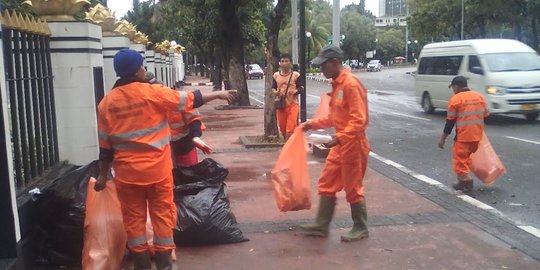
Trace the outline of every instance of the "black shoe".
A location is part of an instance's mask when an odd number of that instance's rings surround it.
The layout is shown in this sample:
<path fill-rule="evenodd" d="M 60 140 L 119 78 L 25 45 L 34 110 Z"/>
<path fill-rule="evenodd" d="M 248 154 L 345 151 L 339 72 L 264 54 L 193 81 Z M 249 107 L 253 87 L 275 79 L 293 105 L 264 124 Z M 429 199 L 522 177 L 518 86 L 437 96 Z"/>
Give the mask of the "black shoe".
<path fill-rule="evenodd" d="M 471 191 L 473 188 L 473 181 L 471 180 L 467 181 L 458 181 L 458 183 L 454 184 L 453 187 L 455 190 L 466 191 Z"/>

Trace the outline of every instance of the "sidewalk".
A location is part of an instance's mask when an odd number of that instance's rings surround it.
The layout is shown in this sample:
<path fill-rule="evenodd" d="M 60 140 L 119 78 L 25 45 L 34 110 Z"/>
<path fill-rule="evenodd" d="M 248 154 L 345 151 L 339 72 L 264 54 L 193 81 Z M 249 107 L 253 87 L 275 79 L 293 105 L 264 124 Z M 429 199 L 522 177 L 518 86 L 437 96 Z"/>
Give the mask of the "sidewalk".
<path fill-rule="evenodd" d="M 370 230 L 370 238 L 358 242 L 340 243 L 340 236 L 352 227 L 349 208 L 342 191 L 338 196 L 338 204 L 329 238 L 313 238 L 304 236 L 295 229 L 296 225 L 312 221 L 316 213 L 318 202 L 316 185 L 325 161 L 308 154 L 308 168 L 312 187 L 313 205 L 311 210 L 281 213 L 277 209 L 270 181 L 264 174 L 271 170 L 279 154 L 279 149 L 245 149 L 237 138 L 242 135 L 261 135 L 263 131 L 263 109 L 214 110 L 214 106 L 224 103 L 221 101 L 214 101 L 200 108 L 206 128 L 202 138 L 216 150 L 211 156 L 230 170 L 227 182 L 231 206 L 243 232 L 252 241 L 235 244 L 191 248 L 177 247 L 177 269 L 540 269 L 540 239 L 518 228 L 504 217 L 468 204 L 452 193 L 423 182 L 372 157 L 369 162 L 365 182 Z M 212 86 L 185 86 L 185 90 L 201 89 L 204 93 L 212 91 Z M 205 78 L 188 77 L 187 82 L 208 82 Z M 205 158 L 201 153 L 199 159 Z"/>

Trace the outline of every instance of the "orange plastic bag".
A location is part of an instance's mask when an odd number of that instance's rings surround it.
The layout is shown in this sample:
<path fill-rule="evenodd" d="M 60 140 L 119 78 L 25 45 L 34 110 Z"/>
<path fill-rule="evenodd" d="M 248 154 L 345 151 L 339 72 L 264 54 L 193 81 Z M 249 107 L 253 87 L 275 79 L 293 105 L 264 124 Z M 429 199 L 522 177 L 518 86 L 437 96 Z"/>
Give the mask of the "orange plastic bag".
<path fill-rule="evenodd" d="M 322 93 L 320 96 L 320 101 L 313 119 L 323 119 L 328 118 L 330 110 L 330 101 L 331 97 L 326 93 Z"/>
<path fill-rule="evenodd" d="M 273 184 L 273 188 L 278 208 L 282 212 L 306 209 L 310 209 L 311 205 L 311 192 L 307 167 L 306 141 L 301 127 L 297 127 L 292 135 L 282 149 L 275 166 L 271 172 Z"/>
<path fill-rule="evenodd" d="M 506 173 L 506 169 L 505 167 L 494 150 L 486 135 L 485 136 L 485 132 L 482 139 L 479 143 L 478 150 L 470 156 L 472 160 L 471 171 L 486 185 L 492 185 L 498 178 Z"/>
<path fill-rule="evenodd" d="M 120 202 L 118 200 L 116 188 L 113 181 L 108 181 L 105 189 L 99 192 L 95 192 L 94 188 L 96 181 L 94 178 L 90 178 L 87 191 L 86 208 L 86 213 L 84 225 L 84 244 L 82 256 L 82 269 L 87 270 L 120 269 L 126 246 L 127 240 L 127 236 L 123 224 Z"/>

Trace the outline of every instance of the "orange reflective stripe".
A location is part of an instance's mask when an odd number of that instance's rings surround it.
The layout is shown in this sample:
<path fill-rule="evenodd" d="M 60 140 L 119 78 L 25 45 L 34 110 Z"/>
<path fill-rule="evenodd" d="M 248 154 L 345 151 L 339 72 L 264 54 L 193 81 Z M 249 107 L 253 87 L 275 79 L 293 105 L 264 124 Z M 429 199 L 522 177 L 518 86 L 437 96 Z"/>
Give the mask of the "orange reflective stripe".
<path fill-rule="evenodd" d="M 135 247 L 139 245 L 141 245 L 147 242 L 147 241 L 145 236 L 141 236 L 133 239 L 128 239 L 127 244 L 130 247 Z"/>
<path fill-rule="evenodd" d="M 108 133 L 107 133 L 103 131 L 98 131 L 98 138 L 106 140 L 110 139 L 109 138 L 109 137 Z"/>
<path fill-rule="evenodd" d="M 175 134 L 171 136 L 171 141 L 175 141 L 180 139 L 188 135 L 189 133 L 189 131 L 186 131 L 182 132 L 175 132 Z"/>
<path fill-rule="evenodd" d="M 180 96 L 180 102 L 177 111 L 181 112 L 185 110 L 186 105 L 188 98 L 188 93 L 186 92 L 180 91 L 178 92 Z"/>
<path fill-rule="evenodd" d="M 121 143 L 115 144 L 113 145 L 113 149 L 118 150 L 159 150 L 169 143 L 170 139 L 170 135 L 167 135 L 167 136 L 161 139 L 155 141 L 149 142 L 143 143 L 145 142 L 132 141 Z"/>
<path fill-rule="evenodd" d="M 484 120 L 482 119 L 476 119 L 472 120 L 459 120 L 456 122 L 456 126 L 459 127 L 472 125 L 483 124 L 484 122 Z"/>
<path fill-rule="evenodd" d="M 182 122 L 174 122 L 170 124 L 170 128 L 173 129 L 178 129 L 186 126 L 184 122 L 185 121 L 180 121 Z"/>
<path fill-rule="evenodd" d="M 164 238 L 162 238 L 155 236 L 154 235 L 153 242 L 156 245 L 164 246 L 171 245 L 175 244 L 174 243 L 174 241 L 172 237 Z"/>
<path fill-rule="evenodd" d="M 201 119 L 200 118 L 200 112 L 198 110 L 194 110 L 192 113 L 188 113 L 184 112 L 183 115 L 184 122 L 188 123 L 188 124 L 195 120 Z"/>
<path fill-rule="evenodd" d="M 167 121 L 163 121 L 163 122 L 155 126 L 137 130 L 132 131 L 124 133 L 112 135 L 110 136 L 110 140 L 114 142 L 118 142 L 127 141 L 132 139 L 139 138 L 146 136 L 152 135 L 161 131 L 167 127 Z"/>
<path fill-rule="evenodd" d="M 457 117 L 475 116 L 478 115 L 484 116 L 484 115 L 487 111 L 483 109 L 479 109 L 481 110 L 469 111 L 457 113 Z"/>

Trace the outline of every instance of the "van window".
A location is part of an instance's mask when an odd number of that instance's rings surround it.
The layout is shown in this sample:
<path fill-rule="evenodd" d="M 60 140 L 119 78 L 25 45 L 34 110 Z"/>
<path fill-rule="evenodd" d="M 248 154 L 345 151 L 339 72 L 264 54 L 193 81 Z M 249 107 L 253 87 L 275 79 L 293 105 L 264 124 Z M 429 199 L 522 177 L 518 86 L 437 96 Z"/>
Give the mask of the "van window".
<path fill-rule="evenodd" d="M 469 57 L 469 66 L 468 68 L 469 72 L 472 72 L 472 68 L 475 67 L 481 67 L 481 65 L 477 56 L 472 55 L 470 56 Z"/>
<path fill-rule="evenodd" d="M 418 70 L 418 74 L 435 75 L 457 75 L 463 59 L 463 56 L 442 56 L 440 57 L 425 57 L 421 58 Z"/>
<path fill-rule="evenodd" d="M 489 68 L 492 72 L 521 71 L 525 71 L 540 70 L 540 59 L 536 53 L 495 53 L 489 54 L 482 55 L 482 58 L 486 60 Z"/>

